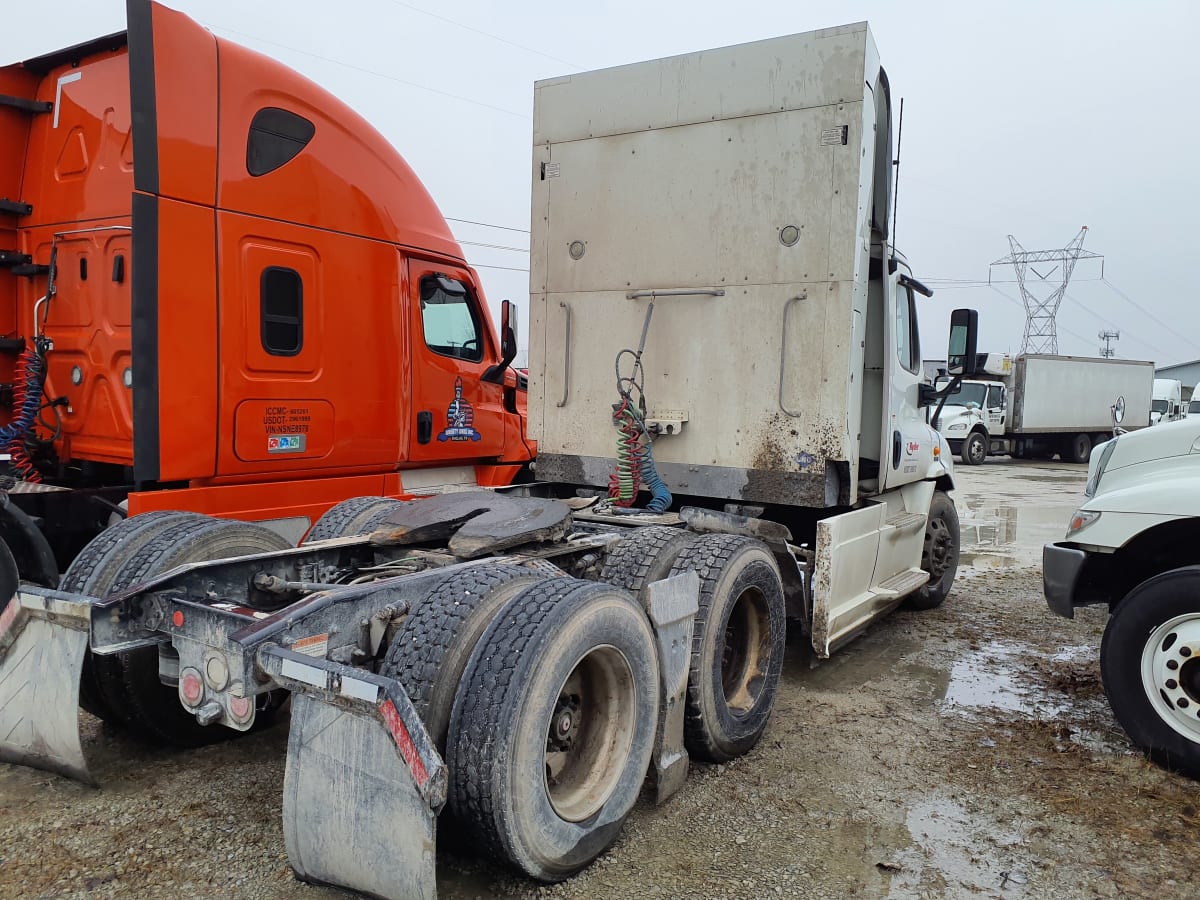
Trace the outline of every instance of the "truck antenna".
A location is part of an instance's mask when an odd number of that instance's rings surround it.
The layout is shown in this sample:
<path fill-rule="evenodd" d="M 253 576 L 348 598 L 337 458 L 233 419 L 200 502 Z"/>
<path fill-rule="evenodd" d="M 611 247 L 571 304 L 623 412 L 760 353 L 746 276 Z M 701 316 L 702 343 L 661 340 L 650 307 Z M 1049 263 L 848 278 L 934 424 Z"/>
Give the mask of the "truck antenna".
<path fill-rule="evenodd" d="M 894 257 L 896 252 L 896 230 L 900 165 L 900 151 L 902 139 L 903 120 L 904 98 L 900 99 L 900 106 L 896 152 L 896 158 L 892 161 L 895 168 L 894 185 L 893 210 L 892 245 L 892 252 L 890 256 Z"/>

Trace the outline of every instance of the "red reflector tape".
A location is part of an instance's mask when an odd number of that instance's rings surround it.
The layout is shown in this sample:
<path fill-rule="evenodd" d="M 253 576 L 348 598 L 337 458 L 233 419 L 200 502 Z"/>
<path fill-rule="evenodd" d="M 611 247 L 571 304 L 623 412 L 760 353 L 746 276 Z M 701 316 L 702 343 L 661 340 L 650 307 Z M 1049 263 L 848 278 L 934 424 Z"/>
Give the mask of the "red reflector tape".
<path fill-rule="evenodd" d="M 18 596 L 14 595 L 10 600 L 3 613 L 0 613 L 0 636 L 5 635 L 12 626 L 20 609 L 20 601 Z"/>
<path fill-rule="evenodd" d="M 429 778 L 428 772 L 415 747 L 400 715 L 393 702 L 389 698 L 379 708 L 396 744 L 409 767 L 414 779 L 419 787 L 424 787 Z"/>

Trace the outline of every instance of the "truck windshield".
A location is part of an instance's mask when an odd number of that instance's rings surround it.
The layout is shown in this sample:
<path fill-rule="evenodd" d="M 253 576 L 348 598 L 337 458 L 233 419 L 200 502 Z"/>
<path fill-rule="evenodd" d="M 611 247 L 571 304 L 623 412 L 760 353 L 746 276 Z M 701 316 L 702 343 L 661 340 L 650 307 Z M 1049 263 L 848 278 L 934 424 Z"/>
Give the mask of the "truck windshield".
<path fill-rule="evenodd" d="M 1156 399 L 1152 401 L 1151 408 L 1151 412 L 1166 413 L 1168 406 L 1168 401 L 1164 399 Z"/>
<path fill-rule="evenodd" d="M 1200 400 L 1192 400 L 1189 405 L 1188 410 L 1189 417 L 1192 414 L 1200 413 Z"/>
<path fill-rule="evenodd" d="M 988 386 L 978 383 L 963 383 L 957 390 L 947 396 L 946 404 L 964 406 L 971 404 L 978 408 L 983 408 Z"/>

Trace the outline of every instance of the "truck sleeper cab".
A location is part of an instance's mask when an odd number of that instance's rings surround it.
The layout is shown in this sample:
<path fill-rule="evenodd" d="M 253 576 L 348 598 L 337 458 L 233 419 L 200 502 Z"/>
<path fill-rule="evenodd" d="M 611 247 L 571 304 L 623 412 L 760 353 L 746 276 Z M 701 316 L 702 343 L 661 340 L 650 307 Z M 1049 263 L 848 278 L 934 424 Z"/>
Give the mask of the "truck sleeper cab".
<path fill-rule="evenodd" d="M 615 359 L 628 376 L 634 348 L 640 348 L 638 382 L 657 475 L 671 493 L 699 506 L 747 510 L 785 525 L 808 550 L 815 613 L 813 644 L 822 656 L 907 597 L 941 590 L 923 566 L 926 527 L 935 493 L 952 488 L 950 454 L 925 420 L 915 294 L 928 294 L 889 241 L 892 182 L 892 115 L 888 82 L 869 30 L 861 24 L 543 81 L 535 86 L 530 431 L 540 444 L 535 476 L 565 490 L 604 490 L 620 461 L 612 409 L 621 400 L 611 376 Z"/>
<path fill-rule="evenodd" d="M 532 454 L 523 432 L 524 395 L 492 325 L 479 281 L 426 189 L 401 157 L 375 130 L 338 100 L 283 65 L 207 32 L 179 13 L 143 0 L 130 0 L 129 30 L 0 70 L 0 170 L 0 238 L 0 313 L 8 339 L 0 348 L 0 381 L 26 383 L 22 351 L 36 355 L 51 404 L 23 426 L 15 403 L 7 421 L 23 433 L 8 442 L 17 475 L 47 486 L 40 494 L 14 495 L 14 501 L 44 520 L 61 568 L 121 505 L 132 513 L 171 508 L 275 523 L 294 543 L 329 506 L 349 496 L 420 494 L 447 484 L 508 484 Z"/>

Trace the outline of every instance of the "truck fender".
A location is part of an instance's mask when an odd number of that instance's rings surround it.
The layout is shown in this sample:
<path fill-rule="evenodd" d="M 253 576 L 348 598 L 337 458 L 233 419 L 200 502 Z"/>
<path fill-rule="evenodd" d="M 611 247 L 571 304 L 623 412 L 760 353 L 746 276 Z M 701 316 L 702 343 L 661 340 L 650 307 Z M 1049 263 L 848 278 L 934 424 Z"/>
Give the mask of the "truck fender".
<path fill-rule="evenodd" d="M 57 588 L 60 575 L 55 555 L 46 537 L 33 519 L 13 503 L 7 493 L 0 493 L 0 536 L 11 552 L 22 579 L 49 588 Z"/>
<path fill-rule="evenodd" d="M 953 455 L 947 438 L 939 432 L 933 432 L 937 440 L 932 462 L 925 474 L 925 479 L 935 481 L 939 490 L 950 491 L 954 489 L 953 474 Z"/>

